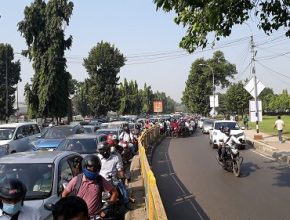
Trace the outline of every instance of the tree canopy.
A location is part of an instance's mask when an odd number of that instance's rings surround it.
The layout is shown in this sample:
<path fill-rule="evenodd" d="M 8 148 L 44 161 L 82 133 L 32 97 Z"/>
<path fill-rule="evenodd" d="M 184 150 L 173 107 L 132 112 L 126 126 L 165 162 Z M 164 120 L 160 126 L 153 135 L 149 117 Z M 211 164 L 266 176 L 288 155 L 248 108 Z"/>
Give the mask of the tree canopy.
<path fill-rule="evenodd" d="M 221 37 L 226 37 L 230 35 L 234 25 L 239 24 L 243 24 L 253 16 L 256 16 L 259 21 L 257 27 L 263 30 L 266 34 L 270 34 L 280 28 L 286 28 L 286 36 L 290 37 L 290 25 L 289 20 L 290 18 L 289 1 L 271 0 L 272 1 L 263 0 L 259 1 L 255 0 L 246 0 L 244 1 L 234 0 L 159 0 L 154 0 L 154 2 L 157 6 L 157 9 L 162 9 L 165 11 L 173 11 L 178 15 L 175 17 L 175 21 L 178 25 L 181 24 L 187 28 L 186 34 L 182 39 L 180 43 L 181 47 L 186 49 L 190 52 L 192 52 L 198 47 L 205 48 L 208 44 L 208 34 L 214 31 L 214 39 L 213 43 Z"/>
<path fill-rule="evenodd" d="M 118 110 L 119 106 L 119 92 L 117 88 L 119 77 L 116 75 L 120 72 L 120 68 L 125 65 L 125 58 L 121 52 L 113 45 L 107 42 L 102 41 L 92 48 L 87 58 L 84 59 L 84 66 L 89 75 L 88 84 L 88 100 L 90 104 L 90 110 L 92 111 L 94 116 L 106 115 L 108 111 L 114 111 Z"/>
<path fill-rule="evenodd" d="M 73 3 L 66 0 L 52 0 L 46 1 L 40 0 L 36 0 L 24 9 L 24 19 L 18 23 L 18 29 L 26 41 L 28 48 L 22 53 L 33 62 L 34 75 L 32 79 L 32 84 L 26 84 L 25 89 L 26 101 L 28 105 L 29 113 L 31 117 L 65 117 L 68 111 L 69 85 L 70 75 L 66 70 L 66 60 L 64 56 L 64 52 L 71 47 L 72 41 L 72 37 L 71 36 L 65 39 L 64 26 L 69 24 L 69 20 L 72 14 L 73 7 Z"/>
<path fill-rule="evenodd" d="M 213 94 L 213 73 L 214 75 L 214 85 L 216 86 L 227 87 L 230 83 L 229 79 L 235 77 L 233 76 L 237 73 L 235 65 L 232 64 L 225 60 L 223 53 L 218 51 L 213 54 L 213 58 L 206 60 L 202 59 L 198 59 L 192 64 L 190 72 L 187 80 L 185 89 L 183 93 L 182 101 L 190 112 L 206 114 L 210 111 L 209 100 L 209 96 Z"/>
<path fill-rule="evenodd" d="M 8 76 L 7 80 L 8 90 L 8 115 L 10 115 L 14 113 L 13 103 L 15 102 L 15 95 L 16 87 L 15 87 L 20 80 L 20 60 L 13 62 L 14 58 L 14 54 L 13 49 L 10 44 L 2 44 L 1 42 L 0 47 L 0 92 L 0 120 L 4 120 L 6 115 L 6 62 L 7 64 L 7 76 Z"/>

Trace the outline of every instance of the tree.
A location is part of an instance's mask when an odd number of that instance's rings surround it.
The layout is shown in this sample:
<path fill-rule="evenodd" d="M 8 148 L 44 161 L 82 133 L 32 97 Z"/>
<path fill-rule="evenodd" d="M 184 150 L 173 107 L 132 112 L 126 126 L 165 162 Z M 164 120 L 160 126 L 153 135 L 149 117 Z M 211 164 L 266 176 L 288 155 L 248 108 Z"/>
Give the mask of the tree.
<path fill-rule="evenodd" d="M 230 83 L 229 79 L 234 77 L 236 73 L 236 67 L 232 64 L 225 60 L 223 53 L 219 51 L 214 53 L 213 58 L 208 60 L 200 59 L 197 60 L 192 64 L 190 72 L 187 80 L 185 89 L 183 93 L 182 101 L 190 112 L 204 114 L 204 115 L 208 114 L 210 110 L 209 101 L 209 96 L 212 95 L 213 87 L 212 83 L 213 73 L 215 78 L 214 83 L 215 86 L 227 87 Z"/>
<path fill-rule="evenodd" d="M 83 82 L 78 83 L 78 86 L 74 96 L 72 99 L 73 100 L 74 112 L 76 114 L 81 114 L 83 117 L 92 114 L 89 107 L 90 106 L 89 102 L 88 87 L 88 80 L 86 80 Z"/>
<path fill-rule="evenodd" d="M 107 42 L 102 41 L 92 48 L 89 54 L 88 58 L 84 59 L 84 66 L 89 75 L 88 84 L 88 99 L 90 105 L 90 109 L 94 116 L 106 115 L 109 110 L 115 111 L 119 109 L 119 93 L 117 88 L 119 77 L 116 76 L 120 72 L 120 68 L 125 65 L 125 58 L 115 46 Z"/>
<path fill-rule="evenodd" d="M 269 87 L 265 88 L 264 89 L 259 95 L 258 98 L 261 99 L 262 103 L 262 107 L 263 111 L 272 111 L 272 109 L 270 107 L 270 103 L 274 96 L 274 93 L 272 88 L 267 88 Z"/>
<path fill-rule="evenodd" d="M 154 0 L 158 9 L 162 8 L 166 12 L 174 10 L 177 15 L 175 21 L 178 25 L 181 24 L 185 27 L 187 27 L 186 35 L 182 39 L 180 43 L 181 47 L 186 49 L 190 52 L 193 52 L 196 48 L 201 46 L 203 48 L 207 46 L 208 42 L 207 36 L 210 32 L 214 32 L 214 39 L 213 43 L 221 37 L 225 37 L 229 36 L 234 25 L 244 23 L 252 17 L 252 15 L 257 17 L 259 21 L 257 27 L 262 30 L 268 35 L 280 28 L 287 28 L 286 37 L 290 36 L 289 22 L 290 16 L 289 5 L 290 7 L 290 2 L 288 1 L 273 0 L 269 1 L 263 0 L 259 1 L 255 0 L 240 1 L 234 0 L 225 0 L 221 1 L 217 0 L 197 1 L 181 0 Z"/>
<path fill-rule="evenodd" d="M 141 91 L 142 95 L 142 103 L 143 103 L 141 112 L 144 114 L 152 114 L 153 112 L 153 101 L 154 97 L 153 92 L 151 88 L 151 86 L 147 86 L 147 85 L 145 82 L 143 90 Z"/>
<path fill-rule="evenodd" d="M 269 106 L 273 111 L 283 113 L 290 109 L 290 97 L 287 91 L 288 90 L 283 90 L 281 94 L 273 96 L 269 104 Z"/>
<path fill-rule="evenodd" d="M 15 87 L 21 79 L 20 78 L 20 60 L 13 62 L 14 58 L 14 54 L 13 49 L 10 44 L 2 44 L 1 42 L 0 47 L 0 92 L 0 120 L 4 120 L 6 117 L 6 62 L 7 64 L 7 74 L 8 78 L 7 82 L 8 94 L 8 116 L 13 114 L 15 111 L 13 108 L 13 104 L 15 101 L 15 93 L 16 89 Z"/>
<path fill-rule="evenodd" d="M 30 117 L 65 117 L 68 111 L 69 85 L 70 75 L 66 70 L 66 60 L 64 56 L 65 49 L 69 49 L 72 43 L 72 37 L 65 39 L 65 36 L 63 26 L 69 24 L 69 19 L 72 14 L 73 7 L 73 3 L 66 0 L 49 0 L 47 3 L 42 0 L 35 0 L 29 7 L 27 6 L 24 11 L 24 19 L 18 23 L 18 29 L 27 42 L 28 49 L 23 51 L 23 55 L 27 57 L 33 62 L 33 66 L 35 73 L 32 79 L 32 84 L 26 84 L 25 89 L 26 100 L 29 110 Z"/>
<path fill-rule="evenodd" d="M 229 87 L 226 93 L 226 97 L 225 101 L 226 105 L 226 108 L 229 113 L 234 113 L 240 115 L 244 115 L 247 111 L 248 113 L 249 100 L 253 97 L 244 89 L 244 85 L 241 80 L 239 82 L 234 84 Z"/>

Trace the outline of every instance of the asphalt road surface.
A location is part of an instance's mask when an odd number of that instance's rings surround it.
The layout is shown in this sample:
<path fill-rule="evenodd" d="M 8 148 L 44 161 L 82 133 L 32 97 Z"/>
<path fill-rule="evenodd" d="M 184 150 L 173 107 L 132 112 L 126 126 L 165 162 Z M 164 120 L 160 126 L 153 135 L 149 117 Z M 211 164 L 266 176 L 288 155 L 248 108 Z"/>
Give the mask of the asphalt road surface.
<path fill-rule="evenodd" d="M 217 164 L 216 157 L 217 152 L 209 146 L 208 135 L 204 135 L 198 131 L 192 137 L 172 139 L 173 138 L 165 138 L 161 144 L 156 148 L 152 158 L 152 166 L 157 182 L 159 190 L 168 218 L 173 220 L 200 219 L 204 220 L 208 219 L 219 220 L 283 220 L 290 219 L 290 169 L 289 165 L 276 162 L 260 154 L 249 146 L 244 150 L 240 150 L 240 153 L 244 158 L 241 171 L 241 177 L 236 177 L 231 173 L 224 170 Z"/>

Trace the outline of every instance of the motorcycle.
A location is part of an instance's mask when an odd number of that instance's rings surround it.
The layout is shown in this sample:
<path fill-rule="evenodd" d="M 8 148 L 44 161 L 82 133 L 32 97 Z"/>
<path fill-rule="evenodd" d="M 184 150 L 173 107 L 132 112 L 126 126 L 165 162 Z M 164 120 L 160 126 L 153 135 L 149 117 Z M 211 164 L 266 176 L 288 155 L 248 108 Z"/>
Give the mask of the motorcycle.
<path fill-rule="evenodd" d="M 122 151 L 119 151 L 120 154 L 122 158 L 124 164 L 129 164 L 131 159 L 132 159 L 134 155 L 132 153 L 129 147 L 129 143 L 126 141 L 121 140 L 119 143 L 119 147 L 120 146 L 122 147 Z"/>
<path fill-rule="evenodd" d="M 225 154 L 223 160 L 223 162 L 219 160 L 219 158 L 217 155 L 217 160 L 219 164 L 220 165 L 226 170 L 233 173 L 236 177 L 238 177 L 240 176 L 241 166 L 243 161 L 243 157 L 239 155 L 238 145 L 237 147 L 236 145 L 230 146 L 226 145 L 225 147 L 223 140 L 220 140 L 220 147 L 224 147 L 225 149 Z"/>

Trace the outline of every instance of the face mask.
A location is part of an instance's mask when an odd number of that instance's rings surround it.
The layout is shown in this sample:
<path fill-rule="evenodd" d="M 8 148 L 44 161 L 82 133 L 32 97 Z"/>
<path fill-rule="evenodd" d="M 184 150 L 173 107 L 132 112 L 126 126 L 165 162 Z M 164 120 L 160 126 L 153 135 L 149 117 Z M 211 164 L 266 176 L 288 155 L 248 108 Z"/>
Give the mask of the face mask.
<path fill-rule="evenodd" d="M 14 215 L 15 214 L 19 211 L 21 210 L 22 206 L 22 201 L 17 202 L 16 204 L 12 204 L 4 203 L 3 201 L 3 206 L 2 210 L 6 213 L 10 215 Z"/>
<path fill-rule="evenodd" d="M 85 168 L 83 170 L 84 175 L 90 180 L 95 180 L 97 177 L 99 173 L 92 172 L 88 170 Z"/>

